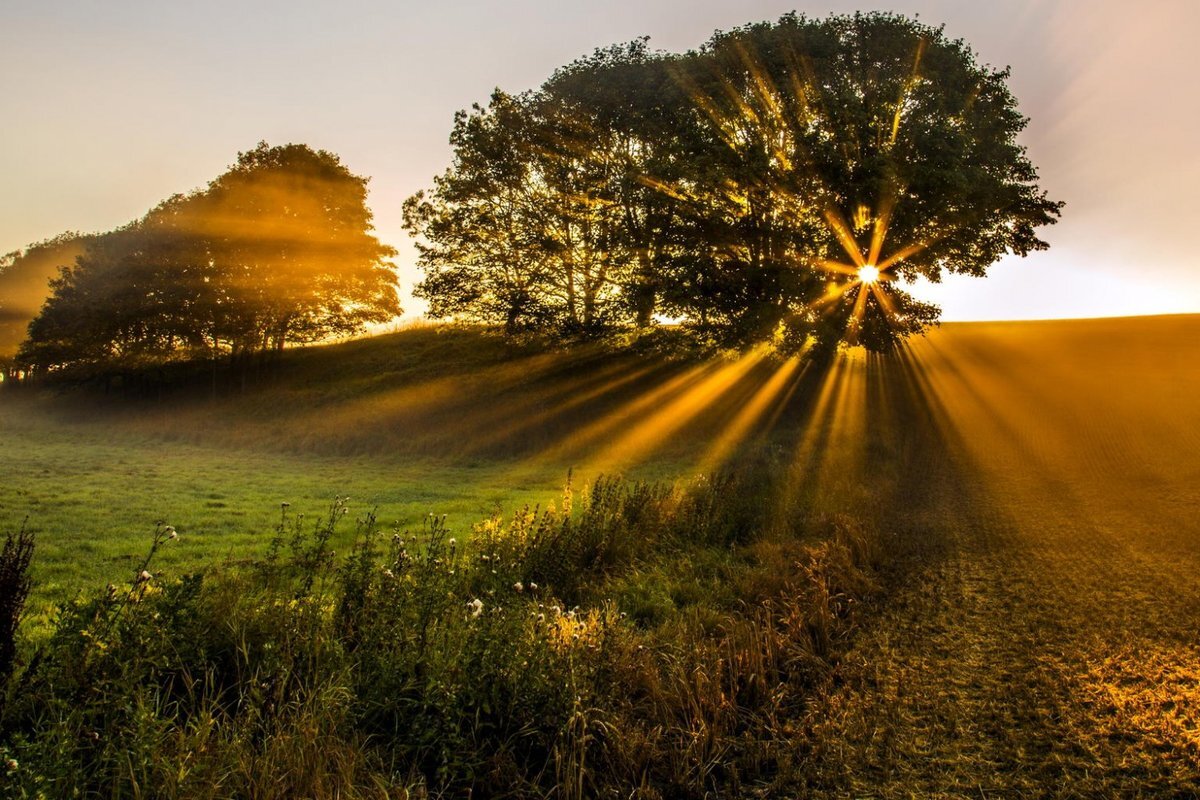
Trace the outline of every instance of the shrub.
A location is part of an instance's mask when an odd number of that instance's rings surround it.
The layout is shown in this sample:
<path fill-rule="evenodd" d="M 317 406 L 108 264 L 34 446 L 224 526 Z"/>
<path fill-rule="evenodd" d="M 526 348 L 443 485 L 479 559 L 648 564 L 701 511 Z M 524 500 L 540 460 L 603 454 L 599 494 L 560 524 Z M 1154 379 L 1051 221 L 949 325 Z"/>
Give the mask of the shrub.
<path fill-rule="evenodd" d="M 847 520 L 833 520 L 826 536 L 810 540 L 801 524 L 785 535 L 767 534 L 761 522 L 771 474 L 746 472 L 669 487 L 602 477 L 578 492 L 569 485 L 559 506 L 485 520 L 460 541 L 436 515 L 415 531 L 382 530 L 372 513 L 362 514 L 350 553 L 338 560 L 328 545 L 350 510 L 343 497 L 317 522 L 290 516 L 286 506 L 264 559 L 251 566 L 225 565 L 163 584 L 148 573 L 155 552 L 171 538 L 160 525 L 143 568 L 130 583 L 63 608 L 48 644 L 14 679 L 22 685 L 0 720 L 0 748 L 21 766 L 7 777 L 15 795 L 408 797 L 429 793 L 490 796 L 696 796 L 737 793 L 748 783 L 766 785 L 786 775 L 795 744 L 790 726 L 815 686 L 828 679 L 858 598 L 871 591 L 871 537 Z"/>

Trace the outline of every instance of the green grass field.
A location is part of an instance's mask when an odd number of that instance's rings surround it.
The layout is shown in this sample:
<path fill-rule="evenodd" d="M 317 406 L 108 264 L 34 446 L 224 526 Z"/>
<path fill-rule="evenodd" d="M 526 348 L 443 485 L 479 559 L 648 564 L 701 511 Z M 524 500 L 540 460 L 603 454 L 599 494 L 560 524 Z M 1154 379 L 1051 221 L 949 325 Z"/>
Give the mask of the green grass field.
<path fill-rule="evenodd" d="M 174 525 L 184 536 L 156 560 L 160 569 L 174 575 L 218 560 L 261 556 L 280 519 L 282 503 L 290 503 L 289 515 L 321 516 L 336 496 L 349 496 L 356 515 L 375 510 L 383 525 L 416 528 L 429 513 L 446 514 L 450 525 L 461 533 L 494 514 L 558 500 L 571 468 L 582 465 L 573 451 L 540 460 L 532 450 L 550 441 L 548 422 L 528 426 L 530 416 L 547 413 L 545 403 L 589 377 L 565 369 L 577 356 L 511 346 L 473 332 L 419 329 L 378 339 L 292 353 L 275 385 L 224 394 L 217 399 L 184 391 L 160 401 L 96 395 L 9 392 L 0 395 L 0 435 L 6 443 L 6 478 L 0 486 L 0 519 L 9 531 L 24 524 L 39 537 L 32 616 L 45 619 L 54 603 L 124 579 L 145 554 L 157 520 Z M 681 473 L 676 459 L 658 456 L 627 471 L 633 476 L 669 480 Z M 471 453 L 489 431 L 495 435 L 486 448 Z M 600 470 L 591 470 L 577 480 L 593 480 Z M 354 531 L 346 525 L 342 544 Z"/>

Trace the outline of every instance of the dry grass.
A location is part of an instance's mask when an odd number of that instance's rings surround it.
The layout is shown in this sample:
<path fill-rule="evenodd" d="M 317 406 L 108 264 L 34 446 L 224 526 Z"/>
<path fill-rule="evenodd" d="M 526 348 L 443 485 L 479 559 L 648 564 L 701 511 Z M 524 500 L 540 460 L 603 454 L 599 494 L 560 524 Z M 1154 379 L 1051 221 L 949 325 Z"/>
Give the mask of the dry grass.
<path fill-rule="evenodd" d="M 879 425 L 896 426 L 904 416 L 926 416 L 924 458 L 910 460 L 926 490 L 906 506 L 897 498 L 896 519 L 918 517 L 941 546 L 915 563 L 843 662 L 839 686 L 808 715 L 813 764 L 812 789 L 834 796 L 1192 796 L 1200 792 L 1197 722 L 1200 715 L 1200 656 L 1195 637 L 1200 592 L 1200 375 L 1192 361 L 1200 320 L 1188 318 L 951 326 L 914 348 L 910 370 L 892 364 L 880 390 L 890 406 L 874 408 Z M 911 393 L 895 374 L 908 372 Z"/>

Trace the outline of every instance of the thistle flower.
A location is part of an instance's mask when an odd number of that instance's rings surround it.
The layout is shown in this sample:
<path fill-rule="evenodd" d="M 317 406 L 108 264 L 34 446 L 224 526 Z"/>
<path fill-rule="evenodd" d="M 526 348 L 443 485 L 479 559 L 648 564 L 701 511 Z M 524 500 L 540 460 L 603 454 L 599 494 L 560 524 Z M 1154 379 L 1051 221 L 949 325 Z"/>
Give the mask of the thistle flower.
<path fill-rule="evenodd" d="M 513 589 L 518 593 L 524 592 L 524 585 L 519 581 L 513 584 Z"/>
<path fill-rule="evenodd" d="M 536 592 L 538 589 L 538 584 L 535 582 L 530 582 L 528 586 L 531 591 Z"/>
<path fill-rule="evenodd" d="M 467 603 L 467 607 L 470 613 L 471 618 L 477 618 L 482 614 L 483 608 L 483 603 L 479 598 L 475 598 L 471 602 Z"/>

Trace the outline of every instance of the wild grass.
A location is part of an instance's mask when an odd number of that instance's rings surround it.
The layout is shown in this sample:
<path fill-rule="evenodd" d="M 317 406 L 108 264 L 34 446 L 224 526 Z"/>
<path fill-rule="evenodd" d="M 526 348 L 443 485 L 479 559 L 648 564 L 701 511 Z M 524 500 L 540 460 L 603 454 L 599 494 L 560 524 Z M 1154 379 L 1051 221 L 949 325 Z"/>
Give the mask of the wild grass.
<path fill-rule="evenodd" d="M 765 518 L 773 468 L 765 462 L 756 469 L 673 486 L 607 478 L 566 490 L 555 508 L 529 507 L 477 523 L 469 535 L 455 534 L 442 516 L 426 516 L 418 529 L 395 529 L 368 512 L 354 518 L 341 497 L 316 521 L 284 508 L 259 558 L 165 580 L 155 574 L 157 556 L 186 541 L 186 535 L 162 525 L 130 581 L 65 605 L 48 640 L 31 651 L 5 688 L 1 740 L 9 796 L 334 797 L 498 796 L 523 797 L 695 797 L 763 790 L 788 779 L 794 767 L 794 722 L 814 688 L 827 679 L 858 601 L 875 590 L 876 538 L 849 519 L 797 520 L 787 535 L 768 534 Z M 335 555 L 332 544 L 352 529 L 352 547 Z"/>
<path fill-rule="evenodd" d="M 537 459 L 537 451 L 602 417 L 657 374 L 675 367 L 656 358 L 639 364 L 643 380 L 622 383 L 632 362 L 601 350 L 559 351 L 537 342 L 515 343 L 472 329 L 416 328 L 372 339 L 286 353 L 274 370 L 244 390 L 223 380 L 215 400 L 195 374 L 151 396 L 39 387 L 8 387 L 0 392 L 0 438 L 4 447 L 4 480 L 0 482 L 0 520 L 11 526 L 25 519 L 40 543 L 31 613 L 47 621 L 53 605 L 128 573 L 140 556 L 141 542 L 159 518 L 190 534 L 185 545 L 160 554 L 160 569 L 177 574 L 217 558 L 250 558 L 260 552 L 274 522 L 271 509 L 290 501 L 296 513 L 318 514 L 332 494 L 352 497 L 357 508 L 372 509 L 388 525 L 413 526 L 432 510 L 462 529 L 497 510 L 553 500 L 566 470 L 580 462 L 580 452 L 565 451 L 553 458 Z M 636 478 L 671 479 L 683 471 L 671 453 L 657 453 L 653 459 L 625 471 Z"/>

